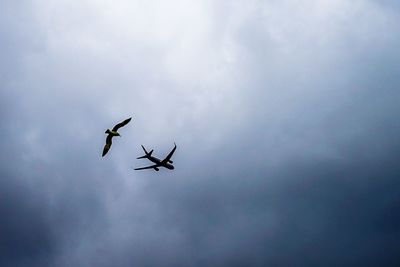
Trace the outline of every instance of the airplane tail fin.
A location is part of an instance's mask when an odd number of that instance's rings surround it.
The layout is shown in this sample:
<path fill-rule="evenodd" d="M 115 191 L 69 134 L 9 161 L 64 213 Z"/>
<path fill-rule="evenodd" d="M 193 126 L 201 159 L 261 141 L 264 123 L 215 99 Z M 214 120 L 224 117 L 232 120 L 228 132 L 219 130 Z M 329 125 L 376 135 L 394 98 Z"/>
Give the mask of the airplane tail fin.
<path fill-rule="evenodd" d="M 146 155 L 137 158 L 137 159 L 141 159 L 150 157 L 153 152 L 153 150 L 152 150 L 149 152 L 147 152 L 147 151 L 143 145 L 141 145 L 143 150 L 144 150 L 145 154 Z"/>

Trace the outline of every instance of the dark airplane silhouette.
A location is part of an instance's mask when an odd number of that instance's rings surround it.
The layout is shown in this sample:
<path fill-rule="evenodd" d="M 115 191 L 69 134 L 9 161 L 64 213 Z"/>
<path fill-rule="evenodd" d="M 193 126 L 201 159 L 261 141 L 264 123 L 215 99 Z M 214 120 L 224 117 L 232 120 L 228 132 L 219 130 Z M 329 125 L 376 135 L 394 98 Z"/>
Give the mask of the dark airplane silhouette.
<path fill-rule="evenodd" d="M 153 156 L 152 155 L 153 150 L 152 150 L 149 152 L 148 153 L 142 144 L 142 147 L 145 153 L 145 155 L 137 158 L 138 159 L 146 158 L 155 163 L 155 164 L 150 166 L 138 168 L 137 168 L 133 170 L 153 169 L 157 171 L 159 171 L 159 167 L 164 167 L 173 171 L 174 167 L 172 164 L 173 162 L 174 161 L 170 160 L 172 156 L 176 149 L 176 145 L 174 142 L 174 147 L 168 155 L 162 160 L 159 159 Z"/>
<path fill-rule="evenodd" d="M 107 129 L 105 133 L 109 135 L 107 136 L 106 140 L 106 143 L 103 150 L 102 157 L 103 157 L 106 155 L 110 148 L 112 144 L 112 138 L 115 136 L 121 136 L 118 132 L 117 133 L 118 129 L 124 126 L 130 122 L 131 120 L 131 118 L 129 118 L 114 126 L 112 130 L 108 129 Z"/>

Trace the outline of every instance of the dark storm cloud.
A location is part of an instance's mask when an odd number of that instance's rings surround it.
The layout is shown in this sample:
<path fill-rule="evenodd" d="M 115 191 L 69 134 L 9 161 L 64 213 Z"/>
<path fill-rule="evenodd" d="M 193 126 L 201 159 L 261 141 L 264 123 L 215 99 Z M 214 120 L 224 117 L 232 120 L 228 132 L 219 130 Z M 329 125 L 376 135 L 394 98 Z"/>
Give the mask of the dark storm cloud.
<path fill-rule="evenodd" d="M 396 252 L 400 238 L 400 190 L 398 161 L 400 150 L 399 94 L 396 89 L 400 83 L 398 14 L 387 9 L 391 1 L 369 1 L 354 3 L 343 1 L 304 1 L 302 7 L 293 8 L 291 1 L 206 4 L 198 2 L 195 8 L 173 2 L 167 12 L 122 1 L 114 5 L 61 1 L 56 5 L 2 4 L 1 45 L 1 114 L 3 147 L 0 153 L 0 214 L 0 264 L 10 266 L 337 266 L 397 266 L 400 260 Z M 142 153 L 139 144 L 144 144 L 161 157 L 170 150 L 174 140 L 179 145 L 173 160 L 176 168 L 173 172 L 133 172 L 129 167 L 146 165 L 146 161 L 134 161 Z M 121 133 L 106 158 L 101 158 L 105 129 L 132 114 L 134 119 Z M 144 32 L 136 25 L 146 22 L 149 29 Z M 10 9 L 20 15 L 9 16 Z M 156 1 L 153 6 L 167 7 Z"/>
<path fill-rule="evenodd" d="M 4 266 L 22 266 L 26 265 L 39 266 L 45 266 L 54 251 L 54 240 L 50 230 L 47 229 L 48 225 L 46 219 L 46 210 L 41 206 L 45 203 L 41 196 L 32 192 L 13 175 L 2 172 L 0 185 L 1 187 L 1 197 L 0 212 L 1 216 L 0 229 L 1 238 L 0 243 L 0 264 Z"/>

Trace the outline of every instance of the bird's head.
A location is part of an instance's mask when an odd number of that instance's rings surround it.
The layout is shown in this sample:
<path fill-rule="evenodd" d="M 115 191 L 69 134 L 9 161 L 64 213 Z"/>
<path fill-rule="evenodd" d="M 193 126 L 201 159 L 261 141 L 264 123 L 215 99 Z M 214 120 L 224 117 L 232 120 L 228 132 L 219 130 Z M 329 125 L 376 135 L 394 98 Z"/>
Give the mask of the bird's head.
<path fill-rule="evenodd" d="M 116 133 L 116 136 L 122 137 L 121 136 L 119 133 Z"/>

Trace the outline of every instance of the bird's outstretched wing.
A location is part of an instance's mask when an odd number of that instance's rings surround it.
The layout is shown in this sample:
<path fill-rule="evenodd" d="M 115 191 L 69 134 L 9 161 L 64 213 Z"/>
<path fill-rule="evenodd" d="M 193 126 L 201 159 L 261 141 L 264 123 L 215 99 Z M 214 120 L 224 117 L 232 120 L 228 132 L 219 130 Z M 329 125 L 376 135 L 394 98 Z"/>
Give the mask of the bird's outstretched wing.
<path fill-rule="evenodd" d="M 122 122 L 115 125 L 112 130 L 115 131 L 116 131 L 120 128 L 124 126 L 130 122 L 132 118 L 129 118 L 127 119 Z"/>
<path fill-rule="evenodd" d="M 133 170 L 137 170 L 152 169 L 160 166 L 156 164 L 156 165 L 148 166 L 146 167 L 136 168 Z"/>
<path fill-rule="evenodd" d="M 103 149 L 102 157 L 104 157 L 106 155 L 110 148 L 112 144 L 112 137 L 114 137 L 110 134 L 109 134 L 106 139 L 106 143 Z"/>
<path fill-rule="evenodd" d="M 166 158 L 162 160 L 162 164 L 163 162 L 164 164 L 168 162 L 170 160 L 176 149 L 176 145 L 174 142 L 174 147 L 170 153 L 168 154 Z"/>

